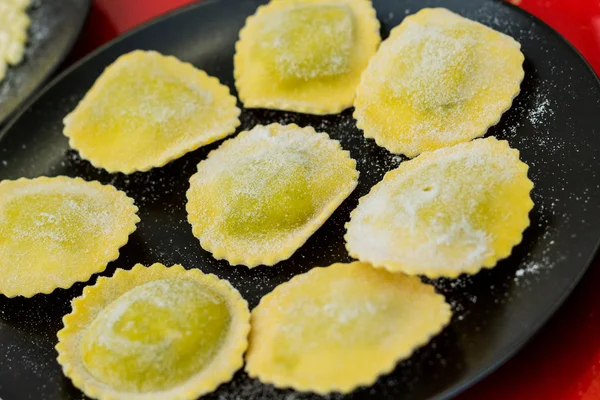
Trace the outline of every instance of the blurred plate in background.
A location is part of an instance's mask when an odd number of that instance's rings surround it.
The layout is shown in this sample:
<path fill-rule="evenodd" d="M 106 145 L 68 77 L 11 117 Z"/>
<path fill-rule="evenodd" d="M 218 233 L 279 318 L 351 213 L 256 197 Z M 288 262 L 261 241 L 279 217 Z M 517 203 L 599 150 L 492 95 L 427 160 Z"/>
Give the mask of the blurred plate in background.
<path fill-rule="evenodd" d="M 19 65 L 9 68 L 5 79 L 0 82 L 0 126 L 4 124 L 9 116 L 38 88 L 44 83 L 63 61 L 72 48 L 83 27 L 91 4 L 91 0 L 33 0 L 28 12 L 31 19 L 31 24 L 28 34 L 28 39 L 23 60 Z"/>

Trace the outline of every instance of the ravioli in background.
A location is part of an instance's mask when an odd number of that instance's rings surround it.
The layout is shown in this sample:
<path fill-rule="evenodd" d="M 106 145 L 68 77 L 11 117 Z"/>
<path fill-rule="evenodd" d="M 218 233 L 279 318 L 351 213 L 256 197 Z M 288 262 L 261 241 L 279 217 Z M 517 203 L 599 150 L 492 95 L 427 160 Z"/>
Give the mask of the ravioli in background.
<path fill-rule="evenodd" d="M 31 23 L 29 16 L 27 14 L 27 9 L 30 4 L 30 0 L 0 0 L 0 82 L 4 79 L 8 66 L 13 66 L 18 64 L 22 61 L 26 42 L 27 42 L 27 31 Z"/>

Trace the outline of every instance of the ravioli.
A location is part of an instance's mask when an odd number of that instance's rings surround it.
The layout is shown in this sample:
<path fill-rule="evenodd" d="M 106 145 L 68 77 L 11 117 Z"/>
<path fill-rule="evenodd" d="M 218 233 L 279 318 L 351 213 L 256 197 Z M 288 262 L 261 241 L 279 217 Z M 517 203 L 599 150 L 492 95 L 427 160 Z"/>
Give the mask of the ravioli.
<path fill-rule="evenodd" d="M 385 175 L 384 179 L 362 198 L 346 226 L 346 246 L 351 256 L 389 270 L 435 277 L 456 277 L 462 273 L 475 274 L 483 268 L 492 268 L 499 260 L 509 256 L 514 246 L 521 242 L 523 232 L 529 224 L 528 215 L 533 206 L 530 194 L 534 184 L 527 178 L 528 166 L 519 160 L 519 151 L 510 148 L 508 142 L 489 137 L 422 154 Z"/>
<path fill-rule="evenodd" d="M 435 293 L 433 286 L 421 282 L 418 278 L 374 268 L 362 261 L 349 264 L 335 264 L 325 268 L 315 268 L 282 284 L 261 300 L 259 305 L 252 311 L 250 343 L 246 358 L 246 371 L 250 376 L 279 387 L 326 394 L 332 392 L 348 393 L 357 387 L 374 383 L 378 376 L 392 371 L 398 361 L 408 358 L 415 349 L 425 344 L 448 324 L 452 313 L 443 296 Z"/>
<path fill-rule="evenodd" d="M 363 73 L 357 91 L 354 116 L 359 127 L 367 138 L 374 138 L 377 143 L 394 153 L 401 153 L 411 158 L 425 151 L 430 151 L 467 141 L 485 134 L 489 127 L 496 124 L 520 91 L 520 84 L 524 77 L 523 64 L 524 57 L 520 50 L 520 44 L 510 37 L 474 21 L 469 20 L 442 8 L 426 9 L 404 19 L 383 43 Z"/>
<path fill-rule="evenodd" d="M 73 283 L 87 280 L 95 273 L 103 271 L 109 262 L 118 258 L 120 248 L 128 242 L 129 235 L 134 232 L 139 221 L 133 199 L 109 185 L 102 185 L 98 182 L 87 182 L 79 178 L 57 177 L 53 178 L 41 177 L 34 179 L 7 180 L 0 182 L 0 276 L 0 293 L 8 297 L 20 296 L 29 297 L 39 293 L 47 294 L 58 288 L 70 288 Z"/>
<path fill-rule="evenodd" d="M 22 61 L 24 52 L 25 45 L 27 41 L 27 31 L 31 22 L 27 14 L 26 10 L 31 0 L 0 0 L 0 83 L 4 78 L 9 65 L 13 66 L 18 64 Z"/>
<path fill-rule="evenodd" d="M 358 175 L 355 162 L 337 141 L 331 140 L 326 133 L 318 133 L 311 127 L 301 128 L 294 124 L 288 125 L 271 124 L 267 126 L 258 125 L 251 130 L 242 132 L 235 138 L 225 142 L 198 165 L 198 172 L 191 177 L 187 203 L 188 219 L 202 247 L 213 254 L 215 258 L 228 260 L 230 264 L 242 264 L 252 268 L 258 265 L 272 265 L 291 256 L 325 221 L 353 190 L 357 184 Z"/>
<path fill-rule="evenodd" d="M 180 264 L 168 268 L 159 263 L 146 268 L 138 263 L 131 271 L 119 270 L 111 278 L 101 277 L 94 286 L 85 287 L 83 295 L 72 301 L 72 312 L 63 318 L 64 327 L 58 334 L 58 360 L 67 376 L 88 396 L 100 399 L 179 399 L 194 399 L 215 389 L 222 383 L 229 381 L 243 363 L 243 354 L 246 350 L 250 315 L 247 304 L 236 290 L 227 282 L 211 274 L 206 275 L 195 269 L 186 271 Z"/>
<path fill-rule="evenodd" d="M 247 19 L 245 27 L 241 30 L 234 60 L 236 84 L 240 98 L 246 108 L 268 108 L 312 114 L 334 114 L 352 106 L 360 76 L 380 42 L 378 20 L 369 0 L 274 0 L 267 5 L 259 7 L 255 14 Z"/>
<path fill-rule="evenodd" d="M 69 139 L 70 146 L 78 151 L 83 158 L 89 160 L 94 166 L 112 172 L 130 173 L 163 166 L 189 152 L 223 138 L 234 132 L 239 123 L 240 110 L 236 106 L 236 99 L 229 94 L 229 89 L 213 77 L 187 63 L 182 62 L 174 57 L 164 56 L 156 52 L 138 50 L 119 57 L 98 79 L 76 108 L 64 120 L 64 133 Z"/>

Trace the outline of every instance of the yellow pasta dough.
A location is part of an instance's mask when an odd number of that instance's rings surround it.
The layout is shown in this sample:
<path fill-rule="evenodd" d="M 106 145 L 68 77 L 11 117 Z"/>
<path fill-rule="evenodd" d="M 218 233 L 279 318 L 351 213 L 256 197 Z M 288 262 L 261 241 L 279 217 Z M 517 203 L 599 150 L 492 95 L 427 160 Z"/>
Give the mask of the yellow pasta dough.
<path fill-rule="evenodd" d="M 431 285 L 422 283 L 418 278 L 373 268 L 367 263 L 355 262 L 350 264 L 335 264 L 325 268 L 315 268 L 284 283 L 262 299 L 259 305 L 252 311 L 250 343 L 246 358 L 246 370 L 249 375 L 281 388 L 288 388 L 325 394 L 333 391 L 347 393 L 359 386 L 373 384 L 378 376 L 390 372 L 400 360 L 408 358 L 415 349 L 425 344 L 448 324 L 451 317 L 450 307 Z"/>
<path fill-rule="evenodd" d="M 22 61 L 25 45 L 27 41 L 27 31 L 31 22 L 26 10 L 30 2 L 29 0 L 0 0 L 0 82 L 4 79 L 8 65 L 17 65 Z"/>
<path fill-rule="evenodd" d="M 250 108 L 268 108 L 314 114 L 335 114 L 352 105 L 360 75 L 379 44 L 379 23 L 369 0 L 273 0 L 268 5 L 260 6 L 255 14 L 247 19 L 245 27 L 241 31 L 234 59 L 236 86 L 244 106 Z"/>
<path fill-rule="evenodd" d="M 534 205 L 529 194 L 534 185 L 527 177 L 528 166 L 519 160 L 519 151 L 510 148 L 507 142 L 490 137 L 422 154 L 387 174 L 366 196 L 360 199 L 358 207 L 352 212 L 346 235 L 347 248 L 351 256 L 389 270 L 435 277 L 455 277 L 463 273 L 475 274 L 482 268 L 493 268 L 498 260 L 509 256 L 513 247 L 522 241 L 522 233 L 529 224 L 528 214 Z"/>
<path fill-rule="evenodd" d="M 70 145 L 95 166 L 103 168 L 110 172 L 122 172 L 127 174 L 137 171 L 146 171 L 154 167 L 160 167 L 190 151 L 223 138 L 234 132 L 239 123 L 240 110 L 236 106 L 236 99 L 229 94 L 229 89 L 214 78 L 188 64 L 153 51 L 135 51 L 122 56 L 105 70 L 73 112 L 64 119 L 64 133 L 69 139 Z"/>
<path fill-rule="evenodd" d="M 489 127 L 497 123 L 504 111 L 510 108 L 513 99 L 519 92 L 524 73 L 522 66 L 524 58 L 518 42 L 506 35 L 441 8 L 427 8 L 407 18 L 391 32 L 390 37 L 384 41 L 364 72 L 357 90 L 354 115 L 358 127 L 364 130 L 364 135 L 394 153 L 400 153 L 413 157 L 424 151 L 429 151 L 467 141 L 484 134 Z"/>
<path fill-rule="evenodd" d="M 133 200 L 110 185 L 102 185 L 98 182 L 87 182 L 78 178 L 58 177 L 52 178 L 42 177 L 34 179 L 7 180 L 0 182 L 0 277 L 0 293 L 8 297 L 21 296 L 30 297 L 39 293 L 49 293 L 58 288 L 67 288 L 76 282 L 88 280 L 92 274 L 103 271 L 109 262 L 118 258 L 119 248 L 127 243 L 129 235 L 134 231 L 139 220 Z"/>
<path fill-rule="evenodd" d="M 85 287 L 83 295 L 72 301 L 72 312 L 63 318 L 64 327 L 58 334 L 58 360 L 67 376 L 89 397 L 106 400 L 175 400 L 194 399 L 215 389 L 222 383 L 229 381 L 243 363 L 243 354 L 246 350 L 250 316 L 247 303 L 229 283 L 211 274 L 205 275 L 196 269 L 187 271 L 179 265 L 168 268 L 161 264 L 145 267 L 139 264 L 129 271 L 119 270 L 110 278 L 101 277 L 94 286 Z"/>
<path fill-rule="evenodd" d="M 211 252 L 215 258 L 228 260 L 232 264 L 241 264 L 251 267 L 259 265 L 272 265 L 281 260 L 289 258 L 325 221 L 350 193 L 356 187 L 358 174 L 355 168 L 355 162 L 337 141 L 331 140 L 326 133 L 318 133 L 311 127 L 301 128 L 294 124 L 288 125 L 271 124 L 267 126 L 259 125 L 225 142 L 198 165 L 198 172 L 191 177 L 187 203 L 188 219 L 193 228 L 193 232 L 204 249 Z"/>

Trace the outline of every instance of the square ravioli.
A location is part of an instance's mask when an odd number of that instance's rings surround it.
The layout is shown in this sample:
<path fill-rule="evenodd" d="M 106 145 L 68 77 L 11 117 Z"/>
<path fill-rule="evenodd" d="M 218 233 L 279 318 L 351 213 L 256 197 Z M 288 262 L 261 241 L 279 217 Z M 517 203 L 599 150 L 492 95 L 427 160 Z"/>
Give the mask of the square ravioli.
<path fill-rule="evenodd" d="M 265 22 L 262 31 L 262 40 L 258 45 L 265 54 L 264 63 L 277 77 L 283 80 L 307 80 L 323 77 L 330 77 L 346 73 L 349 69 L 350 58 L 353 45 L 353 22 L 352 11 L 346 4 L 333 4 L 331 5 L 310 5 L 298 7 L 285 11 L 281 11 Z M 317 36 L 314 32 L 321 32 Z"/>
<path fill-rule="evenodd" d="M 119 249 L 127 243 L 130 234 L 134 232 L 139 221 L 133 199 L 110 185 L 103 185 L 98 182 L 87 182 L 81 179 L 60 176 L 51 178 L 43 177 L 33 179 L 5 180 L 0 183 L 0 274 L 3 278 L 0 282 L 0 293 L 8 297 L 20 296 L 29 297 L 41 293 L 49 294 L 57 288 L 70 288 L 75 282 L 86 281 L 95 273 L 103 271 L 109 262 L 119 257 Z"/>
<path fill-rule="evenodd" d="M 265 6 L 261 6 L 254 15 L 248 18 L 245 26 L 240 33 L 240 39 L 237 44 L 234 60 L 236 84 L 240 98 L 247 108 L 268 108 L 314 114 L 328 114 L 337 113 L 351 106 L 361 74 L 380 42 L 379 24 L 369 0 L 275 0 Z"/>
<path fill-rule="evenodd" d="M 326 133 L 318 133 L 311 127 L 301 128 L 294 124 L 286 125 L 272 124 L 268 126 L 257 126 L 225 142 L 198 165 L 198 172 L 191 177 L 187 205 L 188 219 L 193 228 L 193 233 L 200 241 L 201 246 L 212 253 L 215 258 L 228 260 L 230 264 L 240 264 L 252 267 L 259 265 L 272 265 L 291 256 L 326 220 L 356 187 L 358 176 L 355 162 L 337 141 L 330 139 Z"/>
<path fill-rule="evenodd" d="M 400 25 L 394 28 L 373 57 L 362 75 L 356 96 L 354 117 L 367 138 L 373 138 L 378 144 L 391 152 L 413 157 L 423 152 L 457 144 L 484 135 L 488 128 L 497 123 L 504 112 L 509 109 L 514 98 L 518 95 L 524 75 L 523 65 L 524 57 L 520 50 L 520 44 L 510 37 L 483 25 L 442 8 L 426 8 L 413 15 L 406 17 Z"/>
<path fill-rule="evenodd" d="M 292 388 L 299 391 L 310 391 L 324 395 L 331 392 L 348 393 L 358 387 L 373 384 L 380 375 L 390 372 L 400 360 L 406 359 L 419 347 L 425 344 L 449 323 L 452 313 L 443 296 L 435 292 L 433 286 L 424 283 L 417 277 L 376 269 L 367 263 L 355 262 L 314 268 L 276 287 L 273 291 L 262 298 L 258 306 L 252 312 L 249 350 L 246 355 L 246 372 L 251 376 L 280 388 Z"/>
<path fill-rule="evenodd" d="M 499 260 L 509 256 L 514 246 L 521 242 L 523 232 L 530 223 L 528 215 L 533 206 L 530 193 L 534 185 L 527 177 L 528 166 L 519 159 L 519 152 L 509 147 L 508 142 L 490 137 L 424 153 L 412 160 L 403 163 L 396 169 L 387 173 L 382 181 L 375 185 L 367 195 L 361 198 L 347 225 L 346 246 L 351 256 L 394 272 L 423 275 L 434 279 L 440 276 L 454 278 L 462 273 L 475 274 L 483 268 L 493 268 Z"/>
<path fill-rule="evenodd" d="M 240 110 L 236 107 L 236 98 L 230 95 L 229 89 L 213 77 L 189 64 L 153 51 L 135 51 L 120 57 L 106 69 L 76 108 L 64 120 L 64 133 L 69 139 L 70 146 L 78 151 L 83 158 L 88 160 L 95 166 L 111 172 L 131 173 L 137 171 L 144 171 L 161 166 L 193 150 L 223 138 L 234 132 L 239 123 Z"/>

